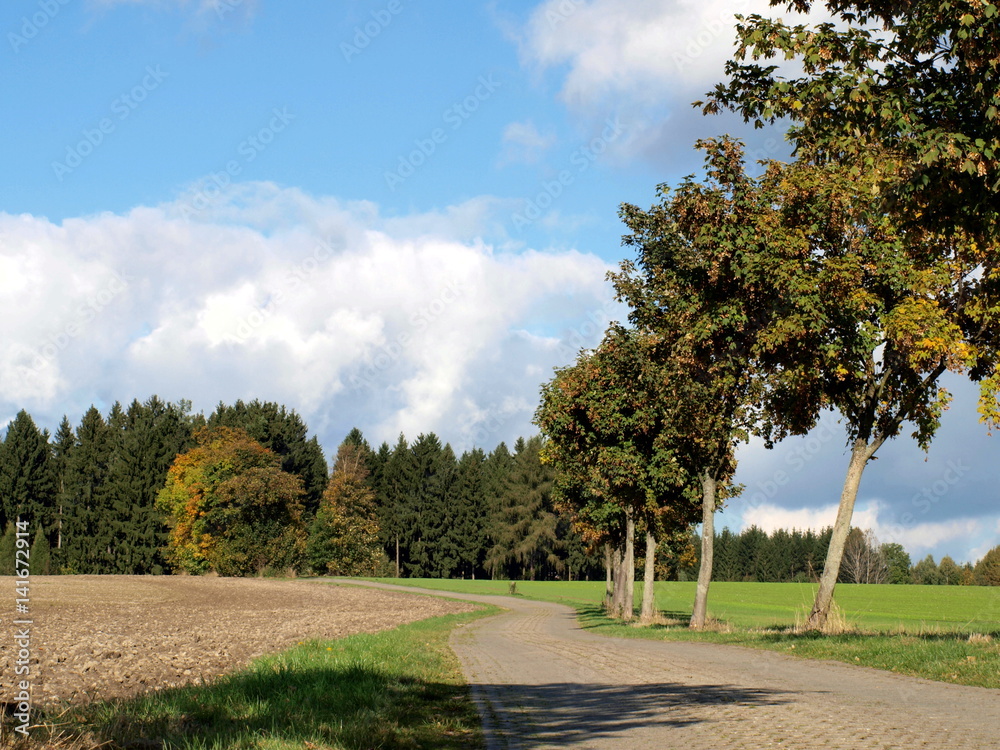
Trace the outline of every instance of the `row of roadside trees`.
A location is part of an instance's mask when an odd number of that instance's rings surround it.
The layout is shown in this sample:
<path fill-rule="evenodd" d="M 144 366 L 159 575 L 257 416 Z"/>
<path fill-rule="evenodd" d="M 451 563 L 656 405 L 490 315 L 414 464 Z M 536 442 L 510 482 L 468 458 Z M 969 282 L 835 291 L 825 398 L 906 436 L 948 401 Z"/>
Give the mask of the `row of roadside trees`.
<path fill-rule="evenodd" d="M 629 326 L 613 325 L 597 349 L 584 352 L 545 386 L 536 419 L 548 441 L 544 458 L 557 469 L 557 500 L 591 541 L 605 543 L 618 570 L 609 605 L 621 617 L 632 617 L 630 559 L 637 530 L 654 551 L 657 538 L 677 534 L 699 514 L 703 527 L 698 586 L 691 627 L 703 627 L 713 566 L 714 512 L 720 500 L 739 493 L 732 483 L 737 445 L 758 434 L 769 447 L 786 436 L 810 431 L 823 411 L 834 410 L 845 426 L 850 459 L 808 627 L 823 628 L 841 570 L 862 474 L 881 446 L 908 426 L 921 448 L 928 448 L 951 397 L 939 380 L 946 371 L 964 375 L 981 384 L 980 415 L 991 426 L 999 417 L 997 359 L 1000 352 L 1000 296 L 997 245 L 1000 202 L 1000 63 L 993 52 L 1000 42 L 1000 22 L 995 4 L 920 0 L 908 4 L 826 3 L 838 23 L 807 27 L 755 16 L 739 21 L 737 57 L 726 67 L 730 80 L 712 92 L 704 111 L 734 110 L 759 125 L 786 117 L 797 160 L 747 165 L 741 144 L 727 137 L 698 142 L 707 155 L 704 182 L 690 176 L 674 189 L 660 185 L 660 202 L 648 210 L 624 204 L 625 244 L 638 254 L 610 277 L 619 298 L 630 307 Z M 790 78 L 761 59 L 794 59 L 802 72 Z M 648 565 L 642 617 L 652 617 L 652 569 Z M 796 0 L 793 9 L 807 12 L 814 3 Z"/>

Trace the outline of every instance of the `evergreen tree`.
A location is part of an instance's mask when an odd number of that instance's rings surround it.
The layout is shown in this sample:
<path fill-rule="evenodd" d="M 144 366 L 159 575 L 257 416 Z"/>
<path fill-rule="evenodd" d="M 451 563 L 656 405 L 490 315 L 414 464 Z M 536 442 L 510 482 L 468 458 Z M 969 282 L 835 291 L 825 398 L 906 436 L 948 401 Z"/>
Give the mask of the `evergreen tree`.
<path fill-rule="evenodd" d="M 534 437 L 527 441 L 518 440 L 514 464 L 508 478 L 503 497 L 498 539 L 488 556 L 489 564 L 495 569 L 514 569 L 518 578 L 530 580 L 551 578 L 563 573 L 565 566 L 563 545 L 557 532 L 558 518 L 552 503 L 551 495 L 555 472 L 540 462 L 541 437 Z"/>
<path fill-rule="evenodd" d="M 451 550 L 438 550 L 438 544 L 445 535 L 450 513 L 448 500 L 455 471 L 455 458 L 450 446 L 443 446 L 435 433 L 419 435 L 411 448 L 415 466 L 414 483 L 406 520 L 413 525 L 409 547 L 408 575 L 412 577 L 447 576 L 456 561 Z"/>
<path fill-rule="evenodd" d="M 121 574 L 163 573 L 166 565 L 162 555 L 167 539 L 164 515 L 155 506 L 157 494 L 164 484 L 169 467 L 178 454 L 190 448 L 193 443 L 190 424 L 182 406 L 164 403 L 155 394 L 142 405 L 135 399 L 125 412 L 114 408 L 110 417 L 112 441 L 107 478 L 104 491 L 110 516 L 107 520 L 112 535 L 109 565 L 111 571 Z"/>
<path fill-rule="evenodd" d="M 99 549 L 95 544 L 100 528 L 107 519 L 102 504 L 110 454 L 111 431 L 100 412 L 92 405 L 84 416 L 77 430 L 76 444 L 68 454 L 62 545 L 55 560 L 61 571 L 76 573 L 104 573 Z"/>
<path fill-rule="evenodd" d="M 6 529 L 0 541 L 0 576 L 9 576 L 14 575 L 16 550 L 16 536 L 14 522 L 7 522 Z"/>
<path fill-rule="evenodd" d="M 40 528 L 36 530 L 34 540 L 30 549 L 29 564 L 29 571 L 31 575 L 49 575 L 51 572 L 51 560 L 50 547 L 44 530 Z"/>
<path fill-rule="evenodd" d="M 382 468 L 378 481 L 377 512 L 381 539 L 385 550 L 393 565 L 394 574 L 399 577 L 409 570 L 409 551 L 414 533 L 412 523 L 412 502 L 416 485 L 416 468 L 414 457 L 404 436 L 400 434 L 395 447 L 390 453 L 380 447 L 379 455 Z"/>
<path fill-rule="evenodd" d="M 996 546 L 986 553 L 982 559 L 978 561 L 974 568 L 973 582 L 977 585 L 1000 586 L 1000 546 Z"/>
<path fill-rule="evenodd" d="M 455 574 L 463 578 L 475 578 L 481 574 L 485 558 L 486 506 L 484 492 L 486 479 L 485 474 L 486 455 L 482 449 L 477 449 L 463 453 L 458 462 L 456 479 L 452 495 L 454 518 L 450 535 L 455 547 L 458 564 Z"/>
<path fill-rule="evenodd" d="M 0 527 L 19 518 L 30 523 L 32 529 L 47 528 L 53 523 L 55 504 L 55 491 L 51 469 L 49 463 L 50 451 L 47 432 L 40 431 L 26 411 L 21 410 L 9 425 L 4 439 L 0 447 Z"/>
<path fill-rule="evenodd" d="M 54 532 L 52 544 L 57 551 L 62 547 L 63 526 L 67 496 L 69 469 L 69 456 L 75 445 L 76 437 L 68 417 L 64 415 L 52 442 L 50 463 L 55 495 L 54 520 Z"/>

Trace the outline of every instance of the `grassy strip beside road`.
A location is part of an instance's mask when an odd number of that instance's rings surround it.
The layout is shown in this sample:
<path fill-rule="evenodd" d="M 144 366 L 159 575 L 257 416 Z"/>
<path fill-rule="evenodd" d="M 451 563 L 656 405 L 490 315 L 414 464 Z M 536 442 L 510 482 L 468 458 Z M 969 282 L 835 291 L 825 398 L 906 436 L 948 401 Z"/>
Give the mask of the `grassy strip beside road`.
<path fill-rule="evenodd" d="M 205 684 L 166 690 L 127 700 L 100 702 L 73 709 L 48 728 L 51 739 L 41 727 L 33 731 L 33 740 L 64 748 L 101 747 L 146 747 L 291 750 L 390 747 L 423 748 L 475 748 L 483 746 L 480 722 L 455 656 L 447 643 L 451 629 L 495 610 L 486 608 L 477 612 L 431 618 L 375 634 L 361 634 L 333 641 L 307 641 L 288 651 L 256 660 L 247 668 Z"/>
<path fill-rule="evenodd" d="M 718 626 L 707 632 L 692 632 L 686 626 L 694 596 L 694 583 L 661 582 L 657 584 L 657 607 L 666 617 L 665 623 L 644 627 L 623 624 L 605 617 L 600 607 L 604 589 L 604 582 L 518 582 L 517 593 L 528 598 L 564 603 L 578 608 L 583 626 L 610 636 L 725 643 L 778 651 L 806 658 L 831 659 L 925 678 L 968 685 L 1000 688 L 1000 589 L 985 587 L 842 585 L 837 588 L 837 600 L 845 619 L 845 632 L 833 636 L 797 632 L 816 589 L 812 584 L 713 583 L 709 609 Z M 508 594 L 509 582 L 417 579 L 392 580 L 396 583 L 473 594 Z"/>

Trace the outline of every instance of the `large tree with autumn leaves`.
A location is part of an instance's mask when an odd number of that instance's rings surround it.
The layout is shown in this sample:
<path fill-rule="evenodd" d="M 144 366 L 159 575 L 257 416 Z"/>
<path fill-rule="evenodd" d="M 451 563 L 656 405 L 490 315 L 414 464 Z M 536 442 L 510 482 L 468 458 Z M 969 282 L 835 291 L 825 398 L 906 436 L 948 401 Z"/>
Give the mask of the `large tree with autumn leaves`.
<path fill-rule="evenodd" d="M 769 163 L 760 177 L 748 176 L 739 145 L 725 139 L 703 143 L 708 151 L 708 184 L 687 180 L 670 199 L 647 213 L 626 206 L 625 219 L 634 232 L 629 241 L 639 246 L 641 274 L 633 273 L 628 263 L 617 281 L 638 325 L 675 342 L 669 356 L 688 351 L 690 379 L 738 396 L 740 382 L 756 376 L 755 402 L 763 408 L 751 426 L 769 442 L 810 427 L 825 408 L 840 412 L 852 453 L 819 591 L 808 624 L 822 628 L 830 607 L 862 473 L 881 445 L 911 423 L 920 446 L 928 447 L 950 395 L 938 383 L 944 371 L 963 372 L 982 382 L 981 412 L 990 421 L 997 416 L 995 368 L 998 342 L 998 281 L 991 250 L 957 227 L 946 233 L 899 218 L 878 197 L 883 176 L 899 166 L 889 155 L 879 154 L 876 168 L 861 176 L 833 163 Z"/>
<path fill-rule="evenodd" d="M 165 514 L 169 528 L 168 559 L 175 568 L 192 573 L 202 573 L 213 570 L 222 575 L 255 575 L 268 568 L 281 570 L 298 565 L 304 551 L 305 535 L 302 520 L 302 500 L 304 491 L 301 479 L 282 470 L 280 457 L 255 441 L 243 430 L 225 427 L 201 428 L 195 433 L 196 447 L 178 456 L 169 470 L 165 486 L 157 496 L 157 505 Z"/>

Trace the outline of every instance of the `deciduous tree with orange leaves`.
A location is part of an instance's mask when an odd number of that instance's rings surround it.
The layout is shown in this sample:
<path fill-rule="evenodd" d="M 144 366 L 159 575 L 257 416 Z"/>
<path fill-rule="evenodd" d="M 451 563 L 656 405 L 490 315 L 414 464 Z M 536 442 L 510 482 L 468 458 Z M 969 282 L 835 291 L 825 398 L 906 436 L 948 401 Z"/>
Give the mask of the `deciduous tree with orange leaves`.
<path fill-rule="evenodd" d="M 304 550 L 305 536 L 302 520 L 303 485 L 300 478 L 281 470 L 278 456 L 255 441 L 243 430 L 225 427 L 201 428 L 195 434 L 198 446 L 178 456 L 169 470 L 165 486 L 158 495 L 157 505 L 166 515 L 169 528 L 168 559 L 176 569 L 198 574 L 213 570 L 221 575 L 234 576 L 256 575 L 268 568 L 279 570 L 297 566 Z"/>

